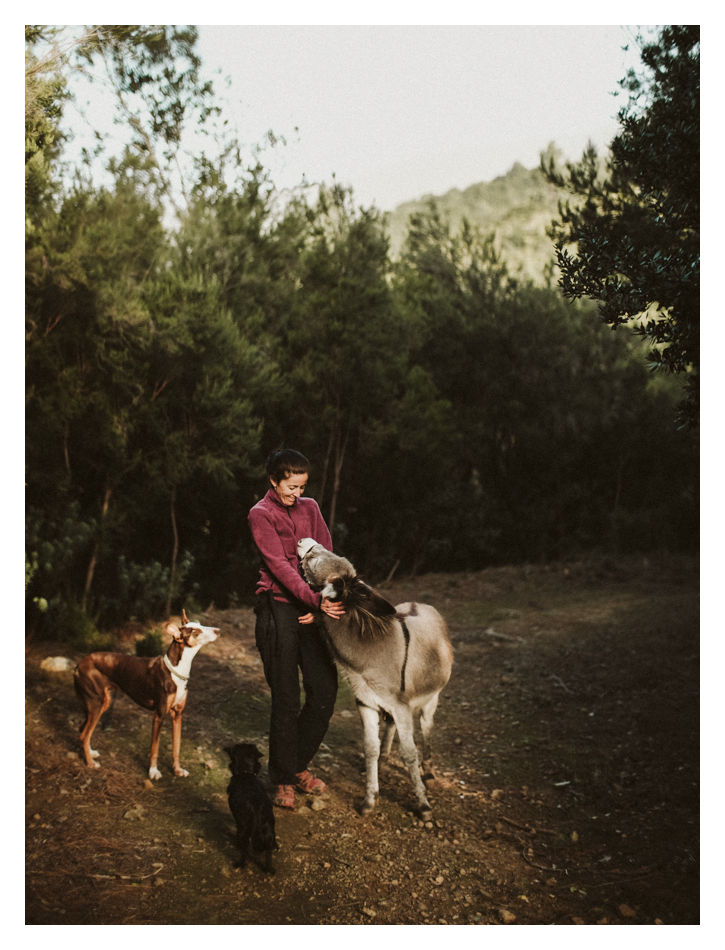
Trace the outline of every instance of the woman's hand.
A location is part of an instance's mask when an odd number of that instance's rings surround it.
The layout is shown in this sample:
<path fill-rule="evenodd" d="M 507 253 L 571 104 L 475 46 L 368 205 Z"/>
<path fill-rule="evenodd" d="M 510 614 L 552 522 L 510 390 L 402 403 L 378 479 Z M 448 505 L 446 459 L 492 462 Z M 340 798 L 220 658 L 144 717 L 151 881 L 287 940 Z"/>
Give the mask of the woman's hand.
<path fill-rule="evenodd" d="M 321 603 L 320 609 L 333 619 L 339 619 L 345 612 L 342 603 L 338 601 L 334 601 L 324 598 Z M 313 623 L 315 619 L 314 614 L 311 612 L 298 617 L 298 623 L 303 624 L 309 624 Z"/>
<path fill-rule="evenodd" d="M 333 619 L 338 620 L 345 612 L 342 602 L 329 600 L 328 598 L 323 598 L 320 605 L 320 609 Z"/>

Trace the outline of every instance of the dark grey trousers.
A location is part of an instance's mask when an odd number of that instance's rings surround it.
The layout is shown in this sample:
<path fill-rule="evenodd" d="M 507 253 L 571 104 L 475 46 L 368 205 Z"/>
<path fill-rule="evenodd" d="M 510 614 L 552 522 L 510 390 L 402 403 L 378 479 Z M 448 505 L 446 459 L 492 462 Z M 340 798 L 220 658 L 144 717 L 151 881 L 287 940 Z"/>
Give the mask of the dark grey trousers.
<path fill-rule="evenodd" d="M 324 635 L 317 623 L 307 625 L 298 623 L 298 617 L 307 611 L 291 604 L 275 601 L 270 595 L 261 594 L 255 610 L 257 616 L 255 631 L 256 642 L 262 661 L 266 679 L 271 691 L 271 712 L 269 746 L 269 776 L 274 784 L 295 784 L 295 775 L 306 768 L 322 742 L 333 712 L 337 691 L 337 671 L 324 640 Z M 305 703 L 301 706 L 299 671 L 301 671 Z"/>

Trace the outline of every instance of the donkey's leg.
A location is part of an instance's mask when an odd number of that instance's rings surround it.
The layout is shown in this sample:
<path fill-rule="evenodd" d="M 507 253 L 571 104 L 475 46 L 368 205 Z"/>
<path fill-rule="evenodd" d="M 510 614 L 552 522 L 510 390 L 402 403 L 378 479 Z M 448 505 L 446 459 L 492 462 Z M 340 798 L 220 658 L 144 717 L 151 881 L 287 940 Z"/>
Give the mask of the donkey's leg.
<path fill-rule="evenodd" d="M 395 721 L 398 733 L 400 750 L 403 761 L 409 772 L 417 799 L 417 806 L 422 818 L 427 819 L 431 817 L 431 807 L 428 801 L 425 788 L 420 773 L 418 754 L 414 739 L 414 725 L 412 713 L 408 706 L 399 706 L 394 712 Z"/>
<path fill-rule="evenodd" d="M 420 720 L 422 739 L 422 750 L 423 756 L 422 767 L 424 780 L 435 778 L 432 764 L 431 739 L 434 717 L 438 705 L 439 697 L 438 693 L 429 699 L 422 709 L 420 715 Z"/>
<path fill-rule="evenodd" d="M 396 731 L 395 721 L 389 714 L 384 713 L 385 726 L 383 735 L 381 755 L 385 758 L 389 758 Z"/>
<path fill-rule="evenodd" d="M 380 751 L 379 726 L 379 711 L 358 703 L 358 708 L 363 728 L 363 740 L 366 768 L 366 784 L 365 797 L 361 807 L 361 814 L 367 814 L 373 810 L 376 798 L 379 792 L 378 769 L 378 762 Z"/>

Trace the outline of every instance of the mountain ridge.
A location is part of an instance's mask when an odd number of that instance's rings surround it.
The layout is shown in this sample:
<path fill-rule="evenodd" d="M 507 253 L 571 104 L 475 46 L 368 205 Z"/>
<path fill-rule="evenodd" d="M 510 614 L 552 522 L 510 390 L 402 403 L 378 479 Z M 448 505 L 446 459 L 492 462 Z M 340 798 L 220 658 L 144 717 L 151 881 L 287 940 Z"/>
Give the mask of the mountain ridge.
<path fill-rule="evenodd" d="M 540 168 L 528 169 L 516 161 L 506 173 L 486 182 L 475 183 L 463 189 L 454 188 L 439 196 L 429 194 L 400 204 L 387 215 L 392 257 L 399 255 L 406 236 L 408 220 L 412 214 L 424 212 L 432 201 L 456 233 L 465 218 L 484 235 L 494 234 L 496 245 L 513 276 L 543 284 L 550 283 L 554 259 L 553 243 L 545 232 L 553 218 L 557 217 L 559 201 L 564 197 L 562 190 L 548 182 Z"/>

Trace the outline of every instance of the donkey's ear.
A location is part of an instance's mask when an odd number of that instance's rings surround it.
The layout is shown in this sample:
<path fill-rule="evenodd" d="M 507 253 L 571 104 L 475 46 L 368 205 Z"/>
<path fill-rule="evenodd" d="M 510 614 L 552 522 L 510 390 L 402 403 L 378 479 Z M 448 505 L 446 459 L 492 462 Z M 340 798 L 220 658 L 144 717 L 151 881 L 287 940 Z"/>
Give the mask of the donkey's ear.
<path fill-rule="evenodd" d="M 353 580 L 352 586 L 355 596 L 356 601 L 373 615 L 382 618 L 394 615 L 396 611 L 395 607 L 387 600 L 375 590 L 358 577 Z"/>

